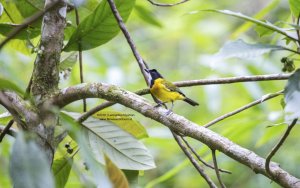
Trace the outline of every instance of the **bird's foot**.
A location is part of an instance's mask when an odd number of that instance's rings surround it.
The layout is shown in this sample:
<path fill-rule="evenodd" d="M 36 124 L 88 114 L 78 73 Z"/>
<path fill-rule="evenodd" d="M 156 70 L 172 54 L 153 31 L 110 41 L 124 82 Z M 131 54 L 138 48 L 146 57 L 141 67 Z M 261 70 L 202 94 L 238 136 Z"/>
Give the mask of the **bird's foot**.
<path fill-rule="evenodd" d="M 153 107 L 156 108 L 163 106 L 162 105 L 162 103 L 158 103 Z"/>
<path fill-rule="evenodd" d="M 172 113 L 173 113 L 171 109 L 169 109 L 166 113 L 167 116 L 171 114 Z"/>

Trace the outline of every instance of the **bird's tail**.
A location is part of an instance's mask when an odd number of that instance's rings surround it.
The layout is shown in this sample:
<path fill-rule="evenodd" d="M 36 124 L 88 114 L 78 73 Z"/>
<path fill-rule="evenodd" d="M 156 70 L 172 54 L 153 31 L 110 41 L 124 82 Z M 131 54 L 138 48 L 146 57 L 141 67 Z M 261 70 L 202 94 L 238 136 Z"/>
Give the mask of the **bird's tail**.
<path fill-rule="evenodd" d="M 191 99 L 186 97 L 184 100 L 183 98 L 183 100 L 193 106 L 195 106 L 199 105 L 199 104 Z"/>

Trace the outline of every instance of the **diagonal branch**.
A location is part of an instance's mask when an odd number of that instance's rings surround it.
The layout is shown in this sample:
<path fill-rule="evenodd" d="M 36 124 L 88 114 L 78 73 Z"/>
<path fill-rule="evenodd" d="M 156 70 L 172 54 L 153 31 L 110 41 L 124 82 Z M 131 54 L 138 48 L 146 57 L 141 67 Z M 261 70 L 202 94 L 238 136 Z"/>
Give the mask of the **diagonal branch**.
<path fill-rule="evenodd" d="M 212 169 L 215 169 L 215 167 L 204 161 L 190 145 L 187 141 L 182 135 L 181 138 L 185 143 L 186 145 L 197 158 L 200 162 L 201 162 L 206 166 Z M 231 174 L 231 172 L 226 170 L 220 169 L 218 169 L 219 171 L 224 173 Z"/>
<path fill-rule="evenodd" d="M 213 163 L 214 163 L 214 167 L 216 174 L 218 180 L 222 188 L 226 188 L 225 184 L 223 183 L 220 175 L 218 166 L 217 161 L 216 154 L 214 149 L 211 149 L 212 153 Z"/>
<path fill-rule="evenodd" d="M 193 157 L 192 155 L 184 145 L 180 139 L 180 135 L 179 137 L 175 132 L 174 133 L 171 129 L 171 134 L 172 132 L 173 136 L 177 143 L 188 158 L 195 168 L 199 173 L 205 180 L 209 186 L 211 188 L 217 188 L 217 187 L 211 179 L 204 171 L 204 170 Z"/>
<path fill-rule="evenodd" d="M 1 143 L 3 139 L 6 134 L 8 134 L 12 135 L 10 129 L 14 122 L 13 118 L 12 120 L 10 120 L 3 130 L 0 131 L 0 141 Z"/>
<path fill-rule="evenodd" d="M 143 115 L 156 121 L 161 123 L 169 128 L 173 131 L 188 136 L 197 140 L 212 148 L 213 148 L 223 153 L 229 157 L 250 168 L 256 173 L 262 174 L 280 185 L 284 187 L 300 187 L 300 180 L 285 171 L 274 163 L 271 163 L 270 170 L 274 176 L 269 177 L 265 169 L 265 159 L 259 156 L 255 153 L 236 144 L 224 137 L 208 129 L 198 125 L 190 121 L 183 117 L 173 113 L 167 116 L 166 115 L 167 110 L 161 107 L 157 109 L 153 106 L 145 99 L 129 91 L 124 90 L 114 85 L 98 83 L 88 83 L 66 88 L 57 93 L 51 100 L 53 104 L 62 107 L 72 102 L 86 98 L 100 98 L 111 101 L 116 102 L 134 110 Z"/>
<path fill-rule="evenodd" d="M 148 67 L 146 63 L 138 51 L 129 33 L 117 8 L 113 0 L 107 0 L 111 8 L 113 14 L 117 21 L 119 26 L 125 37 L 136 59 L 140 69 L 142 73 L 147 84 L 149 85 L 148 81 L 149 83 L 148 75 L 145 71 L 144 69 Z"/>
<path fill-rule="evenodd" d="M 245 110 L 261 103 L 268 100 L 283 94 L 283 91 L 280 91 L 272 94 L 268 94 L 268 95 L 263 97 L 260 99 L 254 101 L 248 104 L 233 111 L 223 115 L 215 119 L 204 125 L 204 127 L 208 128 L 209 127 L 223 120 L 232 116 Z"/>
<path fill-rule="evenodd" d="M 15 129 L 11 128 L 9 130 L 8 128 L 7 134 L 14 137 L 16 136 L 17 132 Z M 6 127 L 0 126 L 0 133 L 2 134 L 5 130 L 7 126 Z"/>
<path fill-rule="evenodd" d="M 268 155 L 266 159 L 265 168 L 267 173 L 272 176 L 273 175 L 270 170 L 270 163 L 271 159 L 279 149 L 287 138 L 289 134 L 292 129 L 296 124 L 298 120 L 299 119 L 294 119 L 290 125 L 288 127 L 286 131 L 282 137 L 281 138 L 279 142 L 274 147 Z"/>

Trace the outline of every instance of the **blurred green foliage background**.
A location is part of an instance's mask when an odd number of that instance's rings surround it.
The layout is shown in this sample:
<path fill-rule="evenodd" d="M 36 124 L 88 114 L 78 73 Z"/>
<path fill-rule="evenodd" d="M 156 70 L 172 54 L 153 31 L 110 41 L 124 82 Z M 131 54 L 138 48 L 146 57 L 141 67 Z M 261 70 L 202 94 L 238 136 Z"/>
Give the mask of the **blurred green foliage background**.
<path fill-rule="evenodd" d="M 230 77 L 249 75 L 270 74 L 281 73 L 281 67 L 280 58 L 289 54 L 277 51 L 263 56 L 245 59 L 227 59 L 216 61 L 213 55 L 228 41 L 240 38 L 250 43 L 260 42 L 271 44 L 284 44 L 283 40 L 275 34 L 261 38 L 257 35 L 252 27 L 244 31 L 238 30 L 245 22 L 235 18 L 214 13 L 202 12 L 195 14 L 188 13 L 204 9 L 226 9 L 252 16 L 271 4 L 271 9 L 264 11 L 261 19 L 267 19 L 272 22 L 291 22 L 291 18 L 288 1 L 284 0 L 251 0 L 239 1 L 235 0 L 221 1 L 192 0 L 176 7 L 166 8 L 153 6 L 145 0 L 137 0 L 135 8 L 126 24 L 136 45 L 138 50 L 151 68 L 157 68 L 169 81 Z M 208 187 L 204 181 L 187 159 L 178 146 L 167 128 L 120 105 L 116 105 L 112 108 L 118 111 L 134 113 L 136 119 L 145 126 L 150 137 L 142 140 L 155 158 L 157 168 L 140 173 L 138 187 L 148 187 L 163 188 L 167 187 L 180 188 Z M 224 114 L 266 95 L 283 89 L 286 81 L 268 81 L 262 82 L 242 83 L 181 88 L 185 94 L 201 104 L 197 107 L 192 107 L 182 102 L 176 102 L 174 111 L 192 121 L 202 125 Z M 280 103 L 282 97 L 277 97 L 223 121 L 211 127 L 212 130 L 245 147 L 264 157 L 268 154 L 286 128 L 286 124 L 279 124 L 284 121 L 282 107 Z M 103 82 L 112 83 L 131 91 L 135 91 L 146 87 L 145 83 L 126 40 L 121 33 L 116 38 L 106 44 L 92 50 L 83 52 L 85 82 Z M 0 76 L 10 80 L 25 89 L 30 78 L 36 54 L 26 54 L 18 52 L 10 45 L 0 52 Z M 222 174 L 223 180 L 227 186 L 233 188 L 280 187 L 263 176 L 255 173 L 248 168 L 219 153 L 218 158 L 220 168 L 232 171 L 232 175 Z M 300 154 L 297 149 L 299 147 L 300 127 L 296 126 L 286 142 L 276 155 L 273 160 L 296 177 L 300 177 L 300 169 L 298 165 Z M 0 188 L 11 187 L 8 170 L 10 148 L 14 140 L 7 135 L 0 145 Z M 67 80 L 61 77 L 61 88 L 79 83 L 79 65 L 75 64 Z M 201 156 L 211 163 L 211 157 L 210 150 L 204 145 L 192 139 L 188 139 Z M 72 172 L 67 187 L 81 187 L 78 175 Z M 67 110 L 82 112 L 81 102 L 77 102 L 66 107 Z M 103 101 L 96 99 L 88 99 L 88 109 Z M 205 167 L 207 173 L 217 182 L 214 171 Z M 87 15 L 89 11 L 82 11 L 82 19 Z M 84 170 L 82 163 L 75 163 L 80 169 Z M 4 108 L 0 108 L 0 112 L 4 112 Z M 151 96 L 145 97 L 152 101 Z"/>

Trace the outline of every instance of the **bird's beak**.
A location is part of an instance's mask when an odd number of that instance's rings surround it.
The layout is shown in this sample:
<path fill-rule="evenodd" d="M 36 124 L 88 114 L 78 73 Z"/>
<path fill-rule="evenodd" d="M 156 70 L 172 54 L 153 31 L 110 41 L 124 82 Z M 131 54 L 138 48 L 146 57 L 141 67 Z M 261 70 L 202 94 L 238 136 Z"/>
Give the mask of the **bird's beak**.
<path fill-rule="evenodd" d="M 148 73 L 149 73 L 149 69 L 143 69 Z"/>

